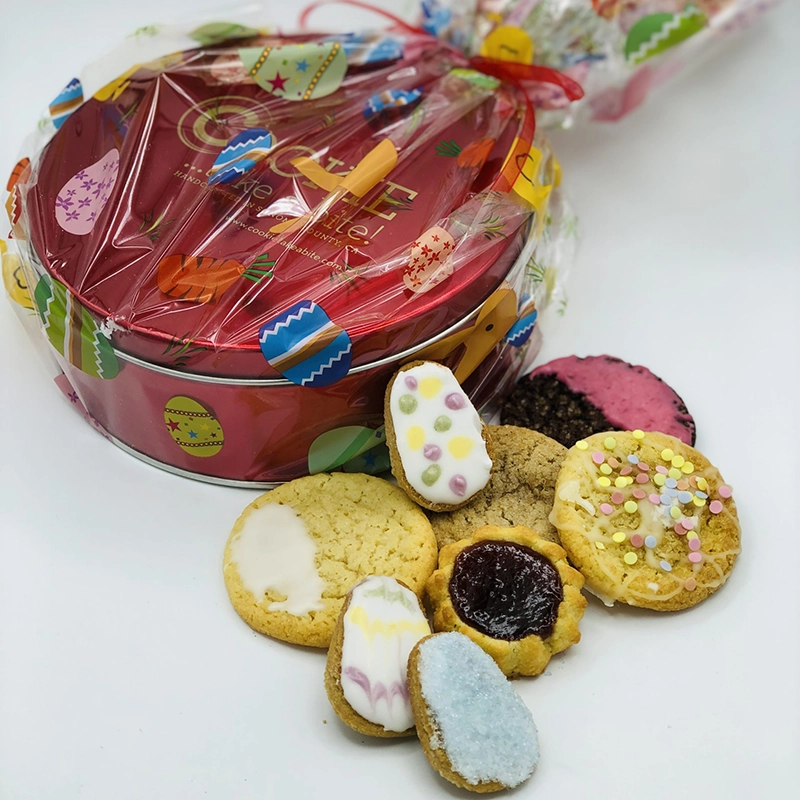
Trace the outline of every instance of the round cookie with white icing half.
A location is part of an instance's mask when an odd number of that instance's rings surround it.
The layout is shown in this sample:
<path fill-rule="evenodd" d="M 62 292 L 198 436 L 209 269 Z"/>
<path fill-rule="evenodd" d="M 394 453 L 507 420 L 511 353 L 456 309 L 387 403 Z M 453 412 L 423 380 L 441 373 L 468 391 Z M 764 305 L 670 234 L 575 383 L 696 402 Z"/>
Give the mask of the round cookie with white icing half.
<path fill-rule="evenodd" d="M 492 473 L 492 465 L 485 428 L 477 412 L 450 369 L 435 362 L 423 361 L 407 364 L 395 375 L 387 388 L 385 399 L 385 417 L 386 439 L 390 454 L 392 472 L 400 485 L 416 503 L 431 511 L 449 511 L 466 505 L 486 487 Z"/>
<path fill-rule="evenodd" d="M 361 581 L 349 592 L 336 625 L 328 655 L 325 673 L 326 692 L 333 708 L 345 724 L 362 734 L 383 737 L 414 735 L 414 723 L 408 694 L 407 677 L 408 658 L 412 648 L 419 640 L 431 633 L 430 625 L 416 595 L 399 581 L 385 576 L 370 576 Z"/>
<path fill-rule="evenodd" d="M 482 793 L 517 787 L 533 774 L 539 759 L 538 734 L 530 711 L 492 659 L 467 637 L 456 631 L 431 635 L 414 646 L 409 660 L 408 675 L 409 694 L 420 742 L 431 766 L 445 779 L 467 790 Z"/>
<path fill-rule="evenodd" d="M 387 481 L 363 474 L 324 473 L 291 481 L 255 499 L 237 520 L 224 551 L 223 576 L 234 609 L 251 628 L 280 640 L 315 647 L 328 648 L 346 593 L 358 580 L 376 573 L 398 578 L 419 597 L 436 564 L 437 548 L 434 533 L 423 511 L 410 500 L 402 490 Z"/>
<path fill-rule="evenodd" d="M 569 451 L 558 477 L 551 519 L 572 562 L 585 577 L 587 588 L 609 606 L 618 600 L 629 605 L 661 611 L 679 610 L 696 605 L 725 583 L 740 553 L 740 527 L 732 492 L 716 468 L 700 452 L 676 438 L 663 434 L 638 431 L 598 433 L 576 443 Z"/>
<path fill-rule="evenodd" d="M 552 655 L 565 650 L 580 640 L 579 624 L 587 604 L 581 590 L 584 583 L 581 574 L 567 563 L 566 553 L 559 545 L 541 538 L 529 529 L 519 526 L 509 528 L 486 526 L 479 529 L 470 537 L 444 547 L 439 553 L 439 567 L 427 581 L 427 594 L 433 609 L 433 626 L 435 631 L 456 631 L 469 637 L 493 658 L 504 673 L 510 677 L 539 675 L 546 667 Z"/>

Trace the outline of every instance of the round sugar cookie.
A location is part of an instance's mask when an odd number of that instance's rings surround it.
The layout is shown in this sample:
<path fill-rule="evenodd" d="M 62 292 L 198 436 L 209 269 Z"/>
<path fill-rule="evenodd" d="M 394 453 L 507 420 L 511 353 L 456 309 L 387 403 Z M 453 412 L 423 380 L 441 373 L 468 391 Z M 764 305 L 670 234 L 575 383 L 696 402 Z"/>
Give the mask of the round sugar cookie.
<path fill-rule="evenodd" d="M 433 626 L 435 631 L 457 631 L 469 637 L 491 656 L 507 676 L 537 675 L 544 671 L 552 655 L 565 650 L 580 640 L 579 624 L 586 606 L 586 600 L 580 592 L 584 582 L 581 574 L 567 563 L 565 551 L 558 545 L 540 538 L 524 527 L 504 528 L 487 525 L 475 532 L 472 537 L 447 546 L 440 551 L 438 568 L 427 581 L 427 593 L 433 609 Z"/>
<path fill-rule="evenodd" d="M 634 606 L 663 611 L 685 609 L 705 599 L 726 581 L 740 552 L 740 528 L 732 493 L 716 468 L 697 450 L 669 435 L 637 431 L 600 433 L 578 442 L 569 450 L 558 479 L 552 518 L 572 564 L 585 576 L 587 588 L 609 606 L 618 601 Z"/>
<path fill-rule="evenodd" d="M 470 536 L 479 528 L 486 525 L 504 527 L 523 526 L 533 530 L 540 538 L 558 543 L 558 533 L 548 519 L 553 505 L 556 480 L 567 450 L 564 446 L 544 435 L 530 429 L 509 425 L 488 425 L 486 429 L 494 465 L 490 480 L 484 490 L 467 505 L 454 511 L 428 514 L 440 548 Z"/>
<path fill-rule="evenodd" d="M 251 628 L 280 640 L 316 647 L 328 647 L 346 594 L 359 579 L 376 573 L 399 579 L 419 597 L 436 564 L 437 550 L 435 537 L 425 514 L 397 487 L 384 480 L 363 474 L 333 473 L 300 478 L 260 496 L 247 507 L 234 526 L 224 552 L 223 575 L 234 609 Z"/>
<path fill-rule="evenodd" d="M 392 472 L 399 484 L 414 501 L 428 510 L 437 511 L 453 510 L 469 503 L 488 483 L 492 470 L 492 460 L 487 445 L 485 428 L 475 408 L 450 369 L 436 362 L 419 361 L 407 364 L 394 376 L 387 387 L 384 404 L 386 440 L 389 450 Z"/>

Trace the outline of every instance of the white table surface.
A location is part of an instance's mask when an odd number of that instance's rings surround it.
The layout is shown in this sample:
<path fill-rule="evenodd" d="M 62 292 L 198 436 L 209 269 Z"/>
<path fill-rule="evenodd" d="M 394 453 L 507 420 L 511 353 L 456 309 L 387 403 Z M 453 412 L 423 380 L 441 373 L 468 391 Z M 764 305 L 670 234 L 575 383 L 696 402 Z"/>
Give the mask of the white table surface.
<path fill-rule="evenodd" d="M 701 70 L 678 79 L 637 113 L 617 125 L 596 126 L 554 136 L 568 187 L 581 216 L 582 246 L 571 278 L 568 314 L 547 339 L 542 357 L 609 353 L 648 366 L 681 393 L 697 422 L 698 444 L 734 487 L 743 529 L 743 553 L 728 583 L 718 594 L 689 612 L 662 615 L 589 603 L 579 645 L 553 660 L 543 677 L 515 682 L 539 726 L 543 755 L 535 777 L 514 796 L 631 800 L 794 797 L 800 736 L 800 615 L 796 499 L 800 279 L 798 127 L 800 3 L 789 0 Z M 0 796 L 1 800 L 133 799 L 394 798 L 464 796 L 431 771 L 416 741 L 365 741 L 339 724 L 324 695 L 322 653 L 285 645 L 251 632 L 232 610 L 221 577 L 221 555 L 231 524 L 257 492 L 220 488 L 175 477 L 138 462 L 106 442 L 75 415 L 35 356 L 8 304 L 0 304 L 1 475 L 0 501 Z M 164 0 L 120 4 L 91 0 L 2 0 L 0 161 L 3 176 L 14 165 L 22 137 L 73 72 L 137 27 L 215 5 Z M 364 20 L 359 13 L 339 8 L 336 19 Z M 286 1 L 279 10 L 283 19 L 300 4 Z"/>

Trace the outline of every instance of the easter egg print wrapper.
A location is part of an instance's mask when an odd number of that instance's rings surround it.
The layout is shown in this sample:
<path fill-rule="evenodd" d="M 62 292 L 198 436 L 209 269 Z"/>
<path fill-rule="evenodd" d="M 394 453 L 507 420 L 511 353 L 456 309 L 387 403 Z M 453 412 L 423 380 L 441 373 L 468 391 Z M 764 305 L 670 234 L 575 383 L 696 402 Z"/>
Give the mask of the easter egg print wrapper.
<path fill-rule="evenodd" d="M 67 232 L 79 236 L 87 235 L 93 230 L 100 214 L 108 201 L 117 179 L 119 168 L 119 152 L 113 148 L 101 159 L 76 173 L 63 187 L 57 196 L 55 204 L 55 216 L 60 227 Z"/>
<path fill-rule="evenodd" d="M 244 175 L 267 156 L 276 144 L 275 138 L 268 130 L 261 128 L 253 128 L 232 137 L 217 157 L 212 167 L 208 182 L 212 185 L 219 183 L 232 183 Z"/>
<path fill-rule="evenodd" d="M 681 13 L 675 14 L 662 13 L 649 15 L 637 21 L 629 31 L 625 44 L 625 57 L 631 64 L 639 64 L 679 44 L 700 31 L 707 25 L 707 18 L 696 6 L 689 4 Z"/>
<path fill-rule="evenodd" d="M 211 457 L 220 452 L 224 443 L 224 435 L 221 425 L 212 412 L 203 406 L 200 402 L 186 396 L 176 396 L 168 400 L 164 409 L 164 421 L 167 432 L 178 446 L 186 453 L 194 457 Z"/>
<path fill-rule="evenodd" d="M 630 605 L 657 610 L 680 610 L 697 604 L 726 583 L 740 551 L 740 528 L 731 490 L 718 471 L 700 452 L 670 435 L 637 431 L 599 433 L 577 442 L 568 453 L 558 478 L 554 506 L 550 517 L 573 564 L 584 574 L 587 588 L 609 605 L 618 600 Z"/>
<path fill-rule="evenodd" d="M 308 454 L 308 468 L 309 474 L 332 471 L 353 461 L 360 456 L 365 457 L 374 449 L 385 444 L 385 433 L 383 427 L 373 429 L 361 426 L 344 426 L 326 432 L 318 436 L 310 446 Z M 368 458 L 360 459 L 368 464 Z"/>
<path fill-rule="evenodd" d="M 392 458 L 392 471 L 400 484 L 416 502 L 429 509 L 438 511 L 456 508 L 466 504 L 487 485 L 491 474 L 492 464 L 484 437 L 483 425 L 477 412 L 450 370 L 437 362 L 417 362 L 404 367 L 394 378 L 387 390 L 385 407 L 387 438 Z"/>
<path fill-rule="evenodd" d="M 58 129 L 62 126 L 64 122 L 83 102 L 83 92 L 82 85 L 79 79 L 74 78 L 67 85 L 54 99 L 49 107 L 50 116 L 55 127 Z"/>

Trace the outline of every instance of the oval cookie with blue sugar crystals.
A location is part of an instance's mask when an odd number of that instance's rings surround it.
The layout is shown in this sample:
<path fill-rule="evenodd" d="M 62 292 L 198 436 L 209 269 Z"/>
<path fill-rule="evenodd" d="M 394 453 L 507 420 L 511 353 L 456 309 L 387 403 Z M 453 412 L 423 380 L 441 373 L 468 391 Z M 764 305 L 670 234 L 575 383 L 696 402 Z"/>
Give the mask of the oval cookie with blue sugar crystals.
<path fill-rule="evenodd" d="M 260 128 L 252 128 L 233 136 L 218 155 L 211 169 L 208 181 L 209 185 L 233 182 L 250 170 L 267 156 L 276 144 L 275 138 L 270 131 Z"/>
<path fill-rule="evenodd" d="M 87 310 L 83 308 L 63 284 L 45 274 L 39 281 L 34 291 L 34 300 L 48 339 L 55 349 L 74 366 L 90 376 L 105 379 L 115 378 L 119 371 L 119 362 L 108 338 L 100 331 L 99 327 Z"/>
<path fill-rule="evenodd" d="M 420 641 L 411 652 L 408 668 L 409 695 L 419 738 L 431 766 L 448 781 L 467 790 L 484 793 L 516 787 L 532 776 L 539 759 L 538 733 L 530 711 L 491 657 L 467 637 L 454 631 L 430 636 Z"/>
<path fill-rule="evenodd" d="M 336 625 L 328 655 L 325 674 L 325 688 L 332 707 L 345 724 L 362 734 L 386 738 L 414 734 L 414 722 L 408 694 L 407 669 L 409 654 L 419 640 L 431 634 L 430 625 L 416 595 L 401 582 L 389 576 L 371 575 L 357 583 L 349 592 Z"/>
<path fill-rule="evenodd" d="M 288 380 L 298 385 L 316 387 L 330 385 L 344 377 L 350 368 L 352 345 L 350 338 L 346 331 L 334 323 L 317 303 L 306 299 L 297 303 L 262 326 L 259 333 L 260 347 L 265 358 L 271 366 Z"/>
<path fill-rule="evenodd" d="M 79 79 L 73 78 L 61 92 L 56 97 L 49 106 L 49 112 L 55 128 L 59 129 L 69 115 L 75 111 L 83 102 L 83 90 L 82 85 Z"/>
<path fill-rule="evenodd" d="M 443 511 L 459 508 L 468 503 L 486 486 L 491 476 L 492 466 L 484 427 L 476 410 L 451 371 L 443 365 L 430 361 L 407 364 L 394 376 L 387 389 L 384 406 L 387 443 L 390 451 L 392 470 L 400 485 L 416 503 L 430 510 Z"/>

